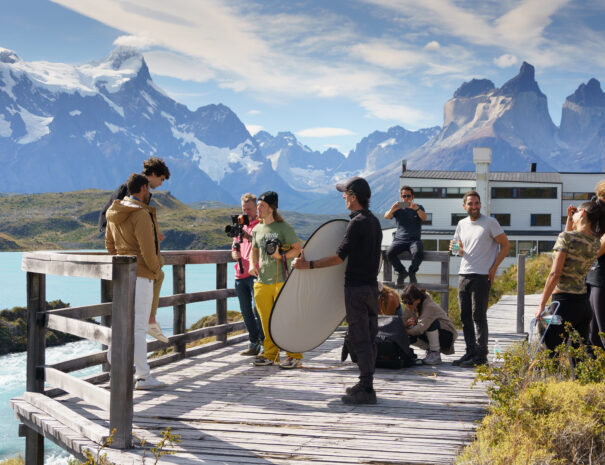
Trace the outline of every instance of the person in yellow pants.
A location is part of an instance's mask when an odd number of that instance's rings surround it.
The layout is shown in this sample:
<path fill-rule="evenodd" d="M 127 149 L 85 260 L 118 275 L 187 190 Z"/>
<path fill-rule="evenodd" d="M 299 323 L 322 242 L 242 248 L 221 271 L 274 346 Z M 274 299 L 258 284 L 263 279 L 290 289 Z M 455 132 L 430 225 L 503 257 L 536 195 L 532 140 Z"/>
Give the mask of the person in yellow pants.
<path fill-rule="evenodd" d="M 288 262 L 299 255 L 302 249 L 294 230 L 281 216 L 277 211 L 278 203 L 278 195 L 271 190 L 260 195 L 257 202 L 258 217 L 260 222 L 252 231 L 252 246 L 249 273 L 259 278 L 254 286 L 254 298 L 265 336 L 264 343 L 264 355 L 256 359 L 253 363 L 257 366 L 267 366 L 279 363 L 280 368 L 293 369 L 301 366 L 302 354 L 288 352 L 285 361 L 280 363 L 280 351 L 271 339 L 268 327 L 273 304 L 285 280 L 284 257 Z"/>

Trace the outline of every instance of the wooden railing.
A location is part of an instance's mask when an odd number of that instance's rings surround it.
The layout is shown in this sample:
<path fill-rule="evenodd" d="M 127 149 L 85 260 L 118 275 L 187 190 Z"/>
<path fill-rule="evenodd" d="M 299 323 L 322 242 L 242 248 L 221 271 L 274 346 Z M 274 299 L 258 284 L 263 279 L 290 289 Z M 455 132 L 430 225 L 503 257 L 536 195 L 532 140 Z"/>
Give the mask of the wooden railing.
<path fill-rule="evenodd" d="M 102 444 L 115 428 L 112 447 L 127 448 L 132 446 L 134 315 L 134 294 L 137 264 L 135 256 L 112 256 L 102 253 L 72 253 L 30 252 L 23 254 L 22 269 L 27 272 L 28 336 L 27 351 L 27 375 L 25 399 L 33 405 L 56 418 L 65 422 L 93 441 Z M 227 263 L 233 261 L 228 251 L 185 251 L 161 252 L 166 264 L 173 266 L 173 295 L 160 298 L 159 307 L 173 306 L 174 335 L 169 338 L 169 342 L 154 341 L 147 344 L 147 352 L 173 346 L 173 352 L 148 362 L 153 367 L 245 340 L 247 334 L 227 339 L 227 333 L 246 328 L 242 322 L 227 324 L 227 298 L 236 296 L 235 289 L 227 289 Z M 51 310 L 46 309 L 46 274 L 95 278 L 101 280 L 101 304 Z M 82 337 L 103 344 L 101 352 L 49 365 L 45 361 L 45 337 L 47 328 Z M 64 391 L 109 412 L 109 428 L 105 429 L 51 398 Z M 185 266 L 195 264 L 216 264 L 216 290 L 186 293 Z M 216 299 L 217 325 L 186 332 L 186 304 Z M 43 464 L 43 434 L 31 428 L 25 428 L 27 464 Z M 78 378 L 68 373 L 101 364 L 104 372 L 85 378 Z M 217 342 L 187 349 L 185 344 L 216 335 Z M 111 383 L 109 391 L 95 385 L 110 379 L 119 381 Z M 101 316 L 101 325 L 85 320 Z M 107 360 L 107 347 L 112 344 L 111 360 Z M 45 390 L 45 382 L 55 389 Z"/>
<path fill-rule="evenodd" d="M 440 277 L 440 283 L 418 283 L 419 286 L 431 291 L 437 291 L 440 295 L 440 305 L 448 314 L 449 288 L 449 270 L 450 256 L 448 252 L 425 251 L 424 254 L 423 262 L 441 262 Z M 387 257 L 386 250 L 382 250 L 382 279 L 384 283 L 393 287 L 397 287 L 393 281 L 393 275 L 392 266 Z M 411 261 L 411 254 L 408 252 L 404 252 L 397 257 L 401 260 L 406 260 Z"/>

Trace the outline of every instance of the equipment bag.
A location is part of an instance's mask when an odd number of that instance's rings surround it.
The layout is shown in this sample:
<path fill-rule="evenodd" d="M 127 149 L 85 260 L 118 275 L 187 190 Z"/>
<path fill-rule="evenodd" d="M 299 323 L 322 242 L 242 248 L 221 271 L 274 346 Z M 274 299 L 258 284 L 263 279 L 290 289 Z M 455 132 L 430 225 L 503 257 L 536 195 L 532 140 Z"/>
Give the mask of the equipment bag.
<path fill-rule="evenodd" d="M 409 337 L 405 331 L 401 317 L 397 316 L 381 316 L 378 316 L 378 332 L 375 339 L 377 352 L 376 367 L 383 368 L 398 369 L 415 365 L 416 356 L 409 344 Z M 348 334 L 345 336 L 341 356 L 341 361 L 345 360 L 350 353 L 352 362 L 357 362 L 357 357 L 349 341 Z"/>

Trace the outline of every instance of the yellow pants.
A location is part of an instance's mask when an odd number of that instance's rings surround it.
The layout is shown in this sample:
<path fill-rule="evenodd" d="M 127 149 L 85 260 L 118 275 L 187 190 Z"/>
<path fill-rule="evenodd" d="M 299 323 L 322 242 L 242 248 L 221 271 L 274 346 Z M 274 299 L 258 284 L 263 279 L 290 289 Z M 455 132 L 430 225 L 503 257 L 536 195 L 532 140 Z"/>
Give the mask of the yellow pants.
<path fill-rule="evenodd" d="M 153 283 L 153 295 L 152 306 L 151 310 L 150 319 L 155 318 L 157 312 L 159 301 L 160 293 L 163 281 L 165 276 L 164 272 L 160 269 L 158 276 Z"/>
<path fill-rule="evenodd" d="M 269 322 L 273 305 L 280 290 L 284 283 L 266 284 L 256 282 L 254 285 L 254 299 L 256 304 L 256 308 L 260 317 L 265 338 L 264 341 L 264 357 L 278 363 L 280 355 L 280 350 L 274 343 L 270 336 L 269 329 Z M 302 353 L 293 353 L 287 352 L 287 356 L 297 359 L 302 359 Z"/>

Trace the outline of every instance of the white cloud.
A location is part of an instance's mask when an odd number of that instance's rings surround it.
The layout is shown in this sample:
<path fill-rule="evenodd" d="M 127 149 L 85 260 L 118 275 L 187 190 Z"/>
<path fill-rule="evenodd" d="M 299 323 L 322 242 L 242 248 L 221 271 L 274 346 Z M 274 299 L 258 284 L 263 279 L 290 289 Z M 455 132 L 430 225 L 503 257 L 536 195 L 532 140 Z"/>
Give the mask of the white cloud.
<path fill-rule="evenodd" d="M 260 110 L 256 110 L 252 109 L 254 110 L 249 110 L 247 113 L 250 115 L 257 115 L 261 114 L 261 111 Z"/>
<path fill-rule="evenodd" d="M 300 137 L 320 138 L 327 137 L 347 136 L 356 134 L 354 132 L 344 128 L 320 127 L 316 127 L 314 128 L 309 128 L 298 131 L 295 134 Z"/>
<path fill-rule="evenodd" d="M 249 124 L 245 124 L 245 126 L 249 133 L 254 136 L 255 135 L 259 132 L 264 129 L 264 127 L 260 125 Z"/>
<path fill-rule="evenodd" d="M 518 61 L 517 57 L 513 55 L 507 54 L 503 54 L 493 60 L 496 65 L 501 68 L 506 68 L 515 65 Z"/>
<path fill-rule="evenodd" d="M 372 95 L 374 96 L 367 96 L 361 103 L 362 107 L 371 115 L 381 119 L 397 121 L 410 128 L 417 128 L 426 127 L 432 124 L 433 118 L 423 112 L 401 104 L 392 103 L 392 100 L 384 96 Z"/>
<path fill-rule="evenodd" d="M 216 77 L 216 72 L 203 62 L 192 58 L 168 51 L 162 50 L 153 50 L 144 53 L 145 59 L 154 74 L 199 82 L 206 82 Z"/>
<path fill-rule="evenodd" d="M 437 41 L 430 41 L 423 47 L 427 50 L 439 50 L 440 48 L 440 43 Z"/>
<path fill-rule="evenodd" d="M 117 38 L 113 43 L 114 45 L 119 46 L 127 46 L 135 48 L 140 50 L 144 50 L 152 47 L 158 45 L 156 40 L 148 37 L 135 35 L 125 35 Z"/>
<path fill-rule="evenodd" d="M 392 47 L 385 41 L 374 41 L 369 43 L 359 44 L 352 47 L 352 53 L 360 57 L 369 63 L 390 69 L 409 69 L 423 62 L 423 58 L 422 54 L 409 50 L 403 49 L 403 43 L 396 47 Z"/>

